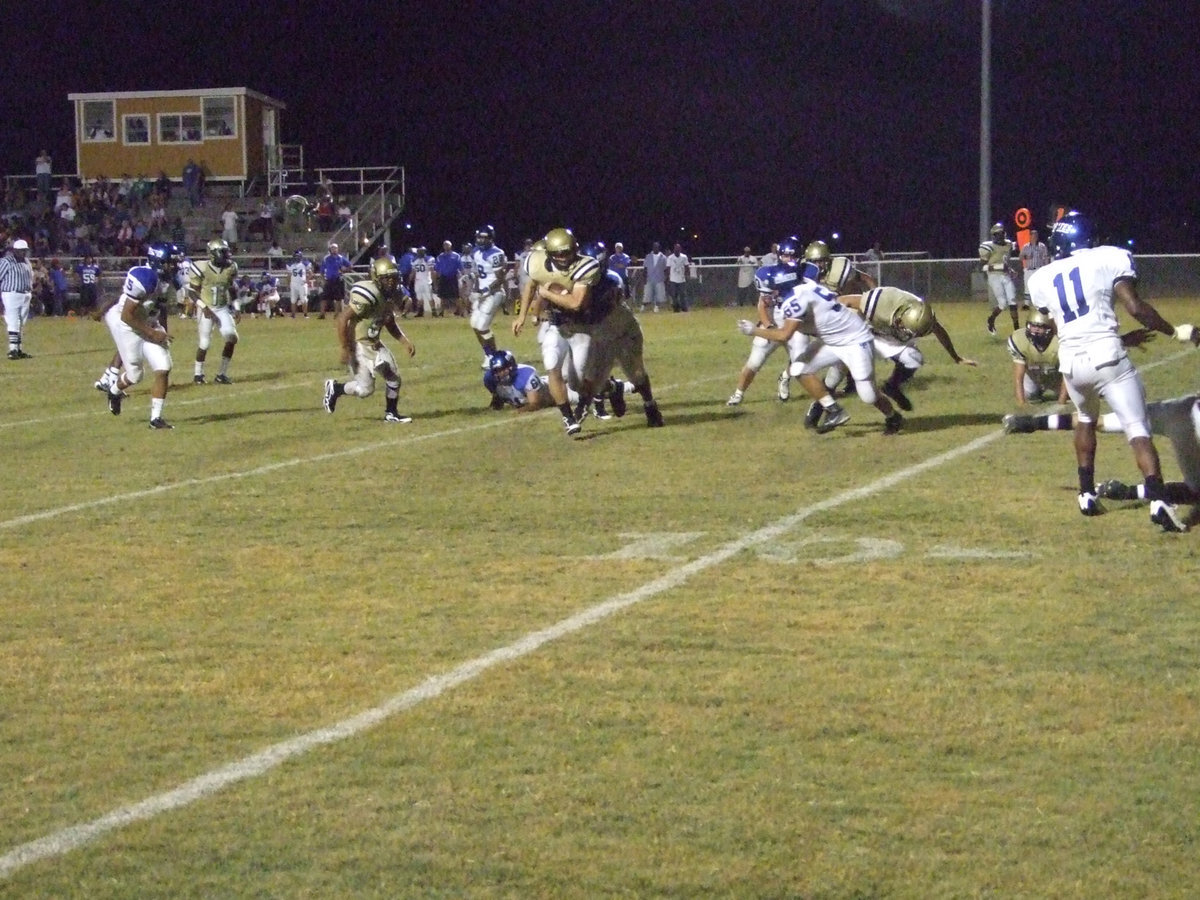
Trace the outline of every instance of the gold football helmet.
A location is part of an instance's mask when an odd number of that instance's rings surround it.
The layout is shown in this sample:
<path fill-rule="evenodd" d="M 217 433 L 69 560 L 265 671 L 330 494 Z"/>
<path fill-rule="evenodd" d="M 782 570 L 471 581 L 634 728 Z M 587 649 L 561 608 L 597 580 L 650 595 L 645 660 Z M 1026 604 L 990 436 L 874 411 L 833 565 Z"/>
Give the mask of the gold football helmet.
<path fill-rule="evenodd" d="M 832 264 L 832 255 L 827 244 L 821 240 L 816 240 L 807 245 L 804 252 L 804 261 L 815 266 L 820 276 L 827 274 Z"/>
<path fill-rule="evenodd" d="M 997 222 L 991 226 L 990 235 L 992 239 L 1003 239 L 1005 231 L 1003 223 Z"/>
<path fill-rule="evenodd" d="M 386 294 L 395 293 L 399 288 L 400 280 L 399 271 L 396 263 L 386 255 L 372 261 L 370 279 Z"/>
<path fill-rule="evenodd" d="M 1053 339 L 1056 332 L 1056 327 L 1053 319 L 1048 315 L 1040 310 L 1034 310 L 1030 315 L 1027 321 L 1025 330 L 1027 336 L 1033 345 L 1040 351 L 1044 351 Z"/>
<path fill-rule="evenodd" d="M 232 263 L 232 256 L 230 247 L 227 241 L 221 238 L 216 238 L 209 241 L 207 245 L 207 250 L 211 263 L 218 268 L 226 268 Z"/>
<path fill-rule="evenodd" d="M 579 248 L 578 242 L 571 230 L 567 228 L 556 228 L 548 232 L 544 240 L 545 250 L 549 258 L 560 268 L 565 268 L 571 264 L 578 254 Z"/>
<path fill-rule="evenodd" d="M 926 335 L 932 330 L 934 322 L 934 315 L 930 306 L 923 302 L 914 302 L 906 305 L 897 311 L 893 319 L 893 329 L 906 341 Z"/>

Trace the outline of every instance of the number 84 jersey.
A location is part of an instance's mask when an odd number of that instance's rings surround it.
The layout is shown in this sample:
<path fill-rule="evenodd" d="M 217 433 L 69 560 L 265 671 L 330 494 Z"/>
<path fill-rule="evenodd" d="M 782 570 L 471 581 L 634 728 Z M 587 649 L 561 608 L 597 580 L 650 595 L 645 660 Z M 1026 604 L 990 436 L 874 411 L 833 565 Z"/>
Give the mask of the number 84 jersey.
<path fill-rule="evenodd" d="M 1028 288 L 1033 305 L 1048 312 L 1055 320 L 1060 348 L 1060 358 L 1070 358 L 1086 350 L 1093 365 L 1113 361 L 1126 355 L 1119 338 L 1119 323 L 1113 304 L 1113 284 L 1120 280 L 1137 280 L 1136 269 L 1129 251 L 1117 247 L 1102 246 L 1081 250 L 1038 269 L 1029 277 Z"/>

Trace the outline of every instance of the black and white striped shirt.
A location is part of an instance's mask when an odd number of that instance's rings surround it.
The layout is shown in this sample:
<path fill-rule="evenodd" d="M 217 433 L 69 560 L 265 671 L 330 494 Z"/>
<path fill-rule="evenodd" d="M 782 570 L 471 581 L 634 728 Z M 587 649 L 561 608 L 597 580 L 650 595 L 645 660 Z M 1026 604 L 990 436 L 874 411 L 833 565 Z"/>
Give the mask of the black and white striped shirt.
<path fill-rule="evenodd" d="M 28 261 L 19 261 L 9 252 L 0 259 L 0 292 L 31 293 L 32 289 L 32 267 Z"/>

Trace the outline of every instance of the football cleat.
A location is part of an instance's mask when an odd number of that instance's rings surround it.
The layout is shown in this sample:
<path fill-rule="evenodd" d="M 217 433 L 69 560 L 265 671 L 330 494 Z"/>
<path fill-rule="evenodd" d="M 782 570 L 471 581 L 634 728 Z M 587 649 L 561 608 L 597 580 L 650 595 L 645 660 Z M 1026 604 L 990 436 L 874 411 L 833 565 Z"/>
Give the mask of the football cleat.
<path fill-rule="evenodd" d="M 193 383 L 197 385 L 202 385 L 207 383 L 206 377 L 202 374 L 196 374 L 193 379 Z"/>
<path fill-rule="evenodd" d="M 16 359 L 30 359 L 34 357 L 30 354 L 21 349 L 19 349 L 15 351 L 16 353 Z"/>
<path fill-rule="evenodd" d="M 596 399 L 593 403 L 592 413 L 596 419 L 606 421 L 612 419 L 612 414 L 608 412 L 604 399 Z"/>
<path fill-rule="evenodd" d="M 664 427 L 664 421 L 656 401 L 651 400 L 644 404 L 644 411 L 646 416 L 648 428 Z"/>
<path fill-rule="evenodd" d="M 994 337 L 998 336 L 996 330 L 993 320 L 989 320 L 986 325 L 986 329 L 988 334 Z"/>
<path fill-rule="evenodd" d="M 567 436 L 573 436 L 580 433 L 582 427 L 580 423 L 567 416 L 563 416 L 562 418 Z"/>
<path fill-rule="evenodd" d="M 823 410 L 819 402 L 813 401 L 806 412 L 804 419 L 805 427 L 811 429 L 816 427 L 820 419 Z"/>
<path fill-rule="evenodd" d="M 109 382 L 102 378 L 102 379 L 95 382 L 94 385 L 95 389 L 103 393 L 107 393 L 109 389 Z"/>
<path fill-rule="evenodd" d="M 1188 531 L 1188 526 L 1179 515 L 1176 506 L 1161 500 L 1151 502 L 1150 509 L 1150 516 L 1151 522 L 1161 527 L 1164 532 L 1175 533 L 1182 533 Z"/>
<path fill-rule="evenodd" d="M 744 395 L 741 390 L 736 390 L 728 399 L 726 403 L 727 406 L 735 406 L 740 405 L 743 399 Z"/>
<path fill-rule="evenodd" d="M 902 415 L 898 412 L 894 412 L 893 414 L 885 418 L 885 425 L 883 433 L 886 435 L 893 435 L 898 434 L 903 426 L 904 420 Z"/>
<path fill-rule="evenodd" d="M 1102 510 L 1098 503 L 1098 499 L 1095 493 L 1090 493 L 1080 492 L 1077 498 L 1080 511 L 1084 516 L 1090 517 L 1100 515 Z"/>
<path fill-rule="evenodd" d="M 613 413 L 618 419 L 625 415 L 627 408 L 626 399 L 624 393 L 624 384 L 614 378 L 610 378 L 609 402 L 611 403 Z"/>
<path fill-rule="evenodd" d="M 790 396 L 790 375 L 786 368 L 781 374 L 778 381 L 777 394 L 779 400 L 785 402 L 789 400 Z"/>
<path fill-rule="evenodd" d="M 161 417 L 156 417 L 150 420 L 149 425 L 150 429 L 163 430 L 170 430 L 175 427 L 167 422 Z"/>
<path fill-rule="evenodd" d="M 324 386 L 323 407 L 326 412 L 332 414 L 335 410 L 338 397 L 337 388 L 337 382 L 333 379 L 327 379 Z"/>
<path fill-rule="evenodd" d="M 398 412 L 386 411 L 384 418 L 384 422 L 406 424 L 412 422 L 412 417 L 400 414 Z"/>
<path fill-rule="evenodd" d="M 7 357 L 8 360 L 16 360 L 20 359 L 19 351 L 13 349 L 8 352 Z"/>
<path fill-rule="evenodd" d="M 503 398 L 498 395 L 494 395 L 490 402 L 490 409 L 495 410 L 500 410 L 504 408 L 505 402 Z"/>
<path fill-rule="evenodd" d="M 906 412 L 911 411 L 913 407 L 911 402 L 898 385 L 895 385 L 890 382 L 885 382 L 881 388 L 881 392 L 890 399 L 902 410 Z"/>
<path fill-rule="evenodd" d="M 222 374 L 218 374 L 214 379 L 214 383 L 218 384 L 227 385 L 233 384 L 231 380 L 227 375 Z"/>
<path fill-rule="evenodd" d="M 1036 430 L 1034 417 L 1025 415 L 1008 414 L 1003 417 L 1003 423 L 1005 434 L 1022 433 L 1032 433 Z"/>
<path fill-rule="evenodd" d="M 119 416 L 121 412 L 122 402 L 126 395 L 120 391 L 114 393 L 110 391 L 107 395 L 108 405 L 110 412 L 115 416 Z"/>
<path fill-rule="evenodd" d="M 849 421 L 850 416 L 839 404 L 835 403 L 833 405 L 824 408 L 822 417 L 820 421 L 816 426 L 816 431 L 821 434 L 827 433 Z"/>
<path fill-rule="evenodd" d="M 1097 497 L 1121 501 L 1129 501 L 1138 499 L 1137 485 L 1128 485 L 1116 479 L 1103 482 L 1097 488 Z"/>

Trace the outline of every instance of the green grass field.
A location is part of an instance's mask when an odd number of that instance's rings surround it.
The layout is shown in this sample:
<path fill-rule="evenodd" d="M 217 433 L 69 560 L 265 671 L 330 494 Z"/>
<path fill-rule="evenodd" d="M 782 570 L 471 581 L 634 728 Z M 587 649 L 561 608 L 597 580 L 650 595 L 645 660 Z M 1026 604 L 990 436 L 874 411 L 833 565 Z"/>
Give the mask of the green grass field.
<path fill-rule="evenodd" d="M 231 387 L 190 385 L 195 326 L 174 319 L 177 385 L 167 401 L 173 432 L 150 431 L 146 385 L 136 388 L 116 419 L 92 385 L 113 349 L 104 327 L 86 320 L 32 321 L 25 346 L 36 358 L 1 367 L 0 451 L 6 470 L 0 513 L 0 897 L 1189 897 L 1200 882 L 1200 633 L 1197 534 L 1162 535 L 1139 507 L 1080 517 L 1069 434 L 1001 435 L 1000 418 L 1011 409 L 1011 367 L 1002 341 L 983 333 L 984 305 L 943 303 L 938 314 L 977 369 L 953 366 L 932 338 L 922 343 L 929 363 L 910 385 L 916 407 L 900 437 L 883 437 L 879 414 L 850 398 L 851 423 L 826 437 L 803 430 L 804 400 L 776 400 L 777 353 L 737 409 L 724 406 L 748 350 L 731 309 L 643 316 L 648 364 L 668 427 L 648 430 L 636 401 L 625 419 L 586 423 L 581 439 L 567 440 L 555 413 L 490 412 L 474 339 L 462 319 L 405 322 L 419 353 L 402 364 L 404 426 L 382 423 L 383 397 L 343 399 L 333 417 L 320 410 L 321 382 L 338 372 L 330 322 L 243 320 Z M 1200 356 L 1162 338 L 1136 356 L 1152 398 L 1196 390 Z M 1097 476 L 1135 479 L 1133 459 L 1120 436 L 1101 436 Z M 501 341 L 526 362 L 537 359 L 530 335 Z M 1196 318 L 1192 302 L 1158 304 L 1174 322 Z M 1179 474 L 1167 444 L 1160 441 L 1167 477 Z"/>

